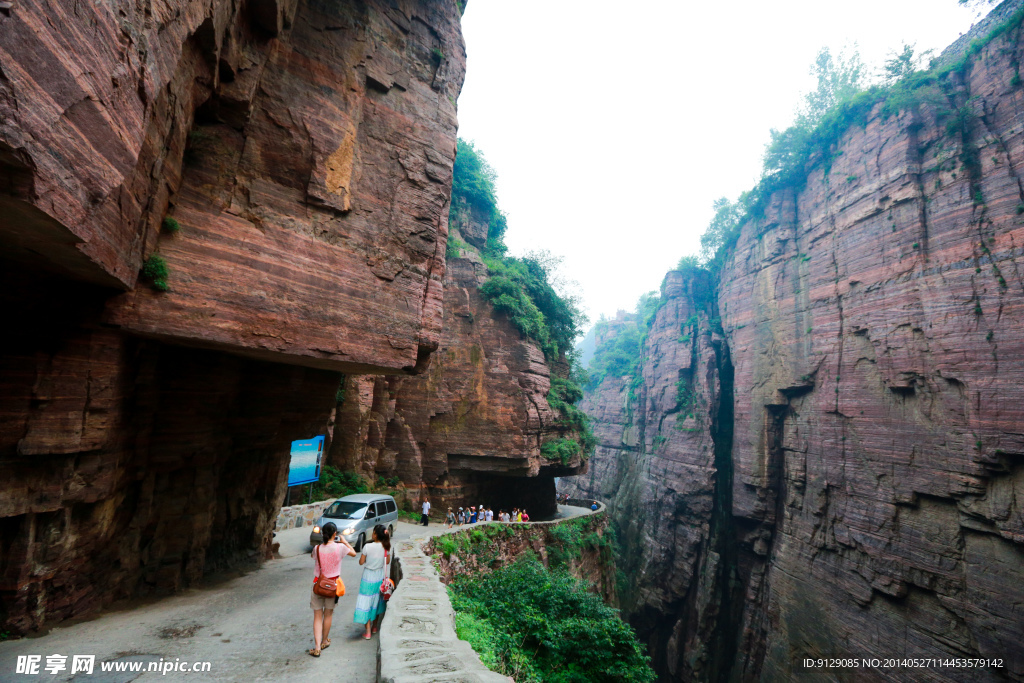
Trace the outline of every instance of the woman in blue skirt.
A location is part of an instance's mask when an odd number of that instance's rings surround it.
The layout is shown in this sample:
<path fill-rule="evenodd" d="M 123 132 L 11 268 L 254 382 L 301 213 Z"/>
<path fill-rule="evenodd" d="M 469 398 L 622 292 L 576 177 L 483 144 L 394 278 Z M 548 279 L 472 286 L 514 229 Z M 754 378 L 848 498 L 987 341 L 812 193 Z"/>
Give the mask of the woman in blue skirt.
<path fill-rule="evenodd" d="M 390 554 L 391 546 L 387 531 L 383 525 L 376 525 L 373 531 L 373 542 L 365 545 L 358 563 L 364 567 L 354 614 L 354 623 L 365 624 L 364 638 L 368 640 L 372 637 L 370 632 L 375 633 L 379 630 L 379 623 L 385 611 L 386 603 L 381 597 L 380 591 L 381 585 L 390 568 Z"/>

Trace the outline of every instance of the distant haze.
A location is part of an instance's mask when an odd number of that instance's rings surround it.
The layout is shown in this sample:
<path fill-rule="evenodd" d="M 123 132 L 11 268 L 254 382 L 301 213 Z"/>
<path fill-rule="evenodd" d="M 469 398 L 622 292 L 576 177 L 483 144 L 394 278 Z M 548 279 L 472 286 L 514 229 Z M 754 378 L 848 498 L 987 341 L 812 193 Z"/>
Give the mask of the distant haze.
<path fill-rule="evenodd" d="M 905 42 L 936 53 L 969 29 L 979 12 L 959 6 L 956 0 L 868 0 L 858 3 L 803 1 L 704 3 L 655 1 L 643 3 L 562 1 L 541 4 L 490 0 L 470 0 L 462 21 L 468 52 L 468 74 L 459 104 L 460 137 L 475 141 L 497 171 L 499 202 L 510 218 L 506 240 L 513 253 L 542 248 L 565 257 L 561 274 L 577 283 L 590 319 L 632 308 L 640 294 L 658 287 L 665 272 L 683 255 L 696 253 L 715 198 L 734 198 L 757 182 L 770 129 L 788 127 L 803 95 L 815 85 L 807 72 L 819 48 L 828 45 L 834 53 L 856 41 L 863 61 L 874 70 Z"/>

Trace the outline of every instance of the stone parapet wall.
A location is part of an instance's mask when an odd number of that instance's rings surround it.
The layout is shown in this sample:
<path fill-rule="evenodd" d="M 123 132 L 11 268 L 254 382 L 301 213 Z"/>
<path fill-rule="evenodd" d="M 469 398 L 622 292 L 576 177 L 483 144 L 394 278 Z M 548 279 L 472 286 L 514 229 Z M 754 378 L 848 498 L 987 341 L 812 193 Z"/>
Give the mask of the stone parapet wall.
<path fill-rule="evenodd" d="M 588 508 L 596 500 L 592 498 L 587 499 L 583 498 L 568 498 L 565 505 Z M 594 514 L 604 513 L 607 506 L 602 501 L 597 501 L 599 507 L 598 510 L 594 511 Z"/>
<path fill-rule="evenodd" d="M 326 500 L 310 503 L 290 506 L 281 508 L 275 523 L 275 530 L 279 531 L 285 529 L 298 528 L 313 525 L 315 521 L 331 503 L 338 499 L 332 498 Z"/>
<path fill-rule="evenodd" d="M 508 683 L 511 679 L 486 669 L 468 642 L 460 640 L 456 634 L 454 614 L 446 589 L 423 548 L 426 538 L 396 542 L 396 558 L 402 577 L 390 601 L 380 628 L 378 656 L 377 681 L 383 683 L 425 683 L 441 680 L 457 680 L 463 683 Z"/>

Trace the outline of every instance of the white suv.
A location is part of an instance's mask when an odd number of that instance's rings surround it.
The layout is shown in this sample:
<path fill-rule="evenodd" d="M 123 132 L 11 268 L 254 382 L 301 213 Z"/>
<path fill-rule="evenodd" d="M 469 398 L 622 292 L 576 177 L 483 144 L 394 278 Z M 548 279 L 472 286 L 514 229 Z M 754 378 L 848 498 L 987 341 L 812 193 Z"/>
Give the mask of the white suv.
<path fill-rule="evenodd" d="M 397 506 L 392 496 L 383 494 L 354 494 L 339 499 L 330 505 L 316 521 L 310 536 L 310 545 L 316 545 L 322 542 L 321 527 L 331 521 L 337 526 L 340 535 L 358 552 L 366 542 L 372 540 L 372 529 L 379 524 L 383 525 L 388 529 L 389 535 L 393 535 L 394 523 L 398 520 Z"/>

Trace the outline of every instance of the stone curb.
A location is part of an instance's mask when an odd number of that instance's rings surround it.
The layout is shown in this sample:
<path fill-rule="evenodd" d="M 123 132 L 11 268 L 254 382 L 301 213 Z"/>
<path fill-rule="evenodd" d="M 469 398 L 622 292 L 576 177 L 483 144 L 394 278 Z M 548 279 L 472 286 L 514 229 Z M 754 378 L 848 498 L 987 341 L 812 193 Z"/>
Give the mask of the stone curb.
<path fill-rule="evenodd" d="M 467 642 L 458 639 L 454 622 L 454 612 L 445 587 L 440 580 L 430 558 L 421 550 L 429 537 L 396 542 L 396 561 L 400 562 L 401 581 L 390 599 L 379 633 L 377 679 L 381 683 L 424 683 L 448 681 L 462 683 L 507 683 L 512 679 L 491 671 L 480 662 L 478 655 Z"/>

